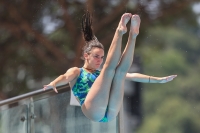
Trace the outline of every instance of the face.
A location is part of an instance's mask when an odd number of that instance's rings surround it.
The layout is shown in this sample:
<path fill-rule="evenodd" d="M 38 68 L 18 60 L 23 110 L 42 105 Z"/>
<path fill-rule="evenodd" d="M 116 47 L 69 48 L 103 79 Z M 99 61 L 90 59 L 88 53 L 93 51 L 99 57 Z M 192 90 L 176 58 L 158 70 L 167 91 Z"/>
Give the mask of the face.
<path fill-rule="evenodd" d="M 98 69 L 102 63 L 103 62 L 104 54 L 104 50 L 100 48 L 94 47 L 94 49 L 93 47 L 89 53 L 86 53 L 84 54 L 85 58 L 85 63 L 87 63 L 88 67 L 94 69 Z"/>

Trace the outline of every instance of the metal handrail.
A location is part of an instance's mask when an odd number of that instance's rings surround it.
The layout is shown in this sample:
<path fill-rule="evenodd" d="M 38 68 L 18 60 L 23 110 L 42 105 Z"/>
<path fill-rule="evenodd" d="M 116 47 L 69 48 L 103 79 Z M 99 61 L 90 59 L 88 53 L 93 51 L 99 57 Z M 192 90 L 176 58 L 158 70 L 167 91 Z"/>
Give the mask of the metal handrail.
<path fill-rule="evenodd" d="M 49 93 L 54 91 L 53 88 L 48 88 L 44 91 L 45 90 L 41 89 L 35 91 L 20 95 L 15 97 L 0 101 L 0 106 L 11 104 L 15 103 L 21 100 L 28 98 L 30 98 L 37 95 L 37 96 L 42 94 Z M 123 105 L 121 108 L 116 122 L 117 126 L 117 133 L 124 133 L 123 120 Z M 64 84 L 66 85 L 61 85 L 56 87 L 58 91 L 68 88 L 69 90 L 65 90 L 67 91 L 70 91 L 70 86 L 69 88 L 69 84 Z"/>
<path fill-rule="evenodd" d="M 6 105 L 18 102 L 18 101 L 28 98 L 38 95 L 39 95 L 52 92 L 55 91 L 51 88 L 47 88 L 45 91 L 42 89 L 37 90 L 35 91 L 20 95 L 15 97 L 0 101 L 0 106 Z M 61 90 L 66 89 L 64 88 L 69 88 L 69 84 L 64 84 L 66 85 L 61 85 L 56 87 L 58 91 Z"/>

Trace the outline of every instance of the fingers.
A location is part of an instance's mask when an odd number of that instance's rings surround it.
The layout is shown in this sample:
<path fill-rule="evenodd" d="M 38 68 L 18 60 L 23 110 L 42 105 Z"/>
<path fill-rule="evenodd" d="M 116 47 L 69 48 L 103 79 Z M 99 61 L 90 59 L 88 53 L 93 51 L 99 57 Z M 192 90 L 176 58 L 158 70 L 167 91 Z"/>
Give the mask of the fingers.
<path fill-rule="evenodd" d="M 174 78 L 178 76 L 176 75 L 170 75 Z"/>
<path fill-rule="evenodd" d="M 47 88 L 47 85 L 44 85 L 43 88 L 44 92 Z"/>
<path fill-rule="evenodd" d="M 43 88 L 44 92 L 48 87 L 52 87 L 55 92 L 58 93 L 58 92 L 55 86 L 48 85 L 44 85 Z"/>
<path fill-rule="evenodd" d="M 54 90 L 57 94 L 58 92 L 56 88 L 55 87 Z"/>
<path fill-rule="evenodd" d="M 55 86 L 53 86 L 54 91 L 57 93 L 58 93 L 58 92 Z"/>
<path fill-rule="evenodd" d="M 168 77 L 172 78 L 170 79 L 173 79 L 178 76 L 176 75 L 172 75 Z"/>
<path fill-rule="evenodd" d="M 160 83 L 166 83 L 171 81 L 176 77 L 178 76 L 176 75 L 172 75 L 164 77 L 163 77 Z"/>
<path fill-rule="evenodd" d="M 167 77 L 166 78 L 166 82 L 172 81 L 176 76 L 177 78 L 177 75 L 172 75 Z"/>

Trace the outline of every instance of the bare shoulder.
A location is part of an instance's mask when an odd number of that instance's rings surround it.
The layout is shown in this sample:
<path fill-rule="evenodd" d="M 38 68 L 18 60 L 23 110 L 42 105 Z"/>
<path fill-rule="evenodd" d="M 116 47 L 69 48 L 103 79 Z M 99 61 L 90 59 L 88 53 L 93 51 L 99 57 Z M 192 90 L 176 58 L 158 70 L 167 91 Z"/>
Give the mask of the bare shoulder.
<path fill-rule="evenodd" d="M 73 68 L 68 69 L 66 73 L 65 72 L 66 79 L 69 79 L 69 82 L 71 89 L 73 85 L 74 86 L 75 83 L 77 79 L 77 78 L 80 74 L 80 68 L 76 67 L 71 67 Z"/>
<path fill-rule="evenodd" d="M 80 73 L 80 68 L 76 67 L 71 67 L 73 68 L 68 69 L 66 73 L 71 73 L 72 74 L 79 75 Z"/>

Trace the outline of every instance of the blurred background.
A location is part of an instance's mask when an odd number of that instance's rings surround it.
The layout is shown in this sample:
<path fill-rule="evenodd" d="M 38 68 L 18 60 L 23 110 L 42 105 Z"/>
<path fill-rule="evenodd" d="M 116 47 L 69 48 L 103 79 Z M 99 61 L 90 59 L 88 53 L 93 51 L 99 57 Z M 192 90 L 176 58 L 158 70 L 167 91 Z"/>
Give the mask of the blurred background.
<path fill-rule="evenodd" d="M 105 47 L 105 52 L 107 52 L 113 37 L 114 33 L 122 14 L 126 12 L 137 14 L 141 17 L 141 22 L 140 33 L 137 39 L 134 59 L 135 59 L 130 71 L 135 72 L 140 72 L 148 75 L 157 76 L 166 76 L 174 74 L 179 75 L 173 81 L 165 84 L 144 84 L 132 83 L 125 90 L 125 110 L 127 117 L 124 121 L 126 126 L 132 131 L 139 133 L 200 133 L 200 106 L 199 102 L 200 98 L 200 84 L 199 80 L 200 66 L 200 4 L 199 0 L 187 0 L 183 1 L 177 0 L 97 0 L 20 0 L 0 0 L 0 100 L 2 100 L 40 89 L 59 75 L 65 73 L 67 69 L 74 66 L 80 67 L 84 64 L 80 58 L 82 53 L 81 49 L 84 43 L 81 32 L 81 17 L 87 9 L 93 14 L 93 26 L 94 32 L 98 39 Z M 123 49 L 127 40 L 128 34 L 125 34 L 123 40 Z"/>

